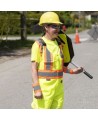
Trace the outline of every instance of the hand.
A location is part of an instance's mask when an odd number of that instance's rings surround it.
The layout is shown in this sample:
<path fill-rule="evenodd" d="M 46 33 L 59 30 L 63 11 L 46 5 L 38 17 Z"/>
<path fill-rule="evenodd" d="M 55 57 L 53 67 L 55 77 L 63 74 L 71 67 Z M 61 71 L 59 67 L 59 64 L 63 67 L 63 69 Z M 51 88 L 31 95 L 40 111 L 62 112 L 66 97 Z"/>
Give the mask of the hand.
<path fill-rule="evenodd" d="M 83 72 L 83 67 L 80 67 L 73 69 L 73 71 L 74 74 L 78 74 L 82 72 Z"/>
<path fill-rule="evenodd" d="M 39 91 L 39 92 L 34 93 L 35 98 L 38 99 L 42 99 L 43 97 L 42 92 Z"/>

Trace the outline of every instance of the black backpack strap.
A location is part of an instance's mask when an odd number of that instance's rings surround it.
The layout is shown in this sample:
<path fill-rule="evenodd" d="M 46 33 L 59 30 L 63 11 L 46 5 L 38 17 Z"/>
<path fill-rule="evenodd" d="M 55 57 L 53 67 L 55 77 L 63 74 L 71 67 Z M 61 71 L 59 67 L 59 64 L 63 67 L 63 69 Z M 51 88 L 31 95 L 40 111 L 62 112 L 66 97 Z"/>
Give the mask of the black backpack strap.
<path fill-rule="evenodd" d="M 40 38 L 37 40 L 41 46 L 46 46 L 46 44 L 42 38 Z"/>
<path fill-rule="evenodd" d="M 39 43 L 40 47 L 40 52 L 42 56 L 43 50 L 43 46 L 46 46 L 46 44 L 42 38 L 40 38 L 36 41 Z"/>
<path fill-rule="evenodd" d="M 61 38 L 59 37 L 57 38 L 56 39 L 56 40 L 59 46 L 60 45 L 62 44 Z"/>
<path fill-rule="evenodd" d="M 58 35 L 58 39 L 61 43 L 65 44 L 65 43 Z"/>

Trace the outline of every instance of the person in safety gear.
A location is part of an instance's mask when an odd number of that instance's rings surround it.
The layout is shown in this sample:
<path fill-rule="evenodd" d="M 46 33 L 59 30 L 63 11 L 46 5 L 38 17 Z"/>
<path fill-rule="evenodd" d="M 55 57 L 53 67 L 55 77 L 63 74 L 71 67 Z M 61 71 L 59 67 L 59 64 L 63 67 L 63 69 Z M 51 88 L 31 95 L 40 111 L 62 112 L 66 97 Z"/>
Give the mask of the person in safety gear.
<path fill-rule="evenodd" d="M 62 24 L 59 19 L 59 16 L 54 12 L 44 12 L 40 18 L 39 23 L 40 26 L 43 26 L 45 34 L 40 39 L 35 41 L 35 42 L 32 46 L 31 54 L 32 68 L 32 74 L 33 84 L 32 82 L 33 90 L 33 102 L 31 103 L 31 107 L 34 109 L 61 109 L 63 106 L 64 98 L 64 94 L 63 77 L 63 72 L 73 74 L 81 73 L 83 70 L 83 68 L 81 67 L 73 69 L 69 69 L 69 68 L 64 66 L 64 56 L 62 48 L 62 46 L 57 40 L 58 34 L 60 29 L 60 25 Z"/>

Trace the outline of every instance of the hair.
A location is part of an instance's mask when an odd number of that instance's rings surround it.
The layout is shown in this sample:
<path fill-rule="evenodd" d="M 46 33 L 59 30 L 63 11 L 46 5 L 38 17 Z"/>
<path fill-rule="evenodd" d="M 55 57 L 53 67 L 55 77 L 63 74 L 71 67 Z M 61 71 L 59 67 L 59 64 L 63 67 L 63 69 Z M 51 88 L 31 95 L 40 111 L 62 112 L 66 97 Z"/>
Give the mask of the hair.
<path fill-rule="evenodd" d="M 46 22 L 45 24 L 42 24 L 42 29 L 43 31 L 42 36 L 44 36 L 46 32 L 45 26 L 47 26 Z"/>

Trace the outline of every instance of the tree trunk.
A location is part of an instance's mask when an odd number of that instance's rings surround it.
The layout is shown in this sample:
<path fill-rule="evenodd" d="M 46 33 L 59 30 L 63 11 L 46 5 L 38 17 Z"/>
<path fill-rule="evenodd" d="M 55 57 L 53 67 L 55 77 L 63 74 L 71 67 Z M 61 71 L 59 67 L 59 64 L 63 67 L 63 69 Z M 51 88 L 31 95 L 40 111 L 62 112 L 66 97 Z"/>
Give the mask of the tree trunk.
<path fill-rule="evenodd" d="M 26 27 L 26 12 L 24 11 L 22 12 L 21 13 L 21 40 L 27 40 L 27 36 Z"/>

